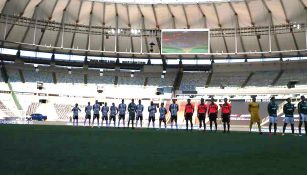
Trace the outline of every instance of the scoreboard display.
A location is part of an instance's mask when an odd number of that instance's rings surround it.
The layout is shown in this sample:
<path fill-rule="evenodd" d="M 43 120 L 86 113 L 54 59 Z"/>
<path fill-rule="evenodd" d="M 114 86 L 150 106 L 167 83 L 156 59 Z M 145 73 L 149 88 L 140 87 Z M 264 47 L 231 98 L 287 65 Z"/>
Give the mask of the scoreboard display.
<path fill-rule="evenodd" d="M 206 54 L 210 53 L 210 33 L 209 29 L 165 29 L 161 31 L 161 54 Z"/>

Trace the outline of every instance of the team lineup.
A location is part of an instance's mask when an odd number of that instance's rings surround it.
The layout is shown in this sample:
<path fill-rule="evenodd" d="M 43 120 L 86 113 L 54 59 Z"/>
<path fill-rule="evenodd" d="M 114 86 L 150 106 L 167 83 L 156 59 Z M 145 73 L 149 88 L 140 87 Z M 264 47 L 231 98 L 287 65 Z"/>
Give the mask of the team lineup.
<path fill-rule="evenodd" d="M 142 129 L 143 125 L 143 116 L 144 106 L 140 99 L 136 105 L 133 98 L 127 107 L 123 99 L 121 103 L 116 107 L 114 102 L 110 107 L 105 103 L 101 106 L 97 99 L 93 107 L 88 101 L 88 105 L 85 108 L 85 114 L 84 127 L 88 121 L 88 126 L 93 126 L 96 119 L 98 127 L 103 126 L 105 120 L 105 126 L 110 127 L 113 120 L 113 126 L 116 127 L 116 117 L 118 114 L 118 120 L 117 127 L 120 128 L 120 123 L 122 120 L 122 125 L 125 129 L 125 121 L 126 111 L 129 115 L 127 125 L 133 129 L 139 124 Z M 147 109 L 149 114 L 148 117 L 148 129 L 152 123 L 152 128 L 155 128 L 155 116 L 158 111 L 159 113 L 159 128 L 161 129 L 162 122 L 165 128 L 167 127 L 166 120 L 166 114 L 170 112 L 170 120 L 171 128 L 172 130 L 174 125 L 178 131 L 177 116 L 180 107 L 176 103 L 176 99 L 173 99 L 168 109 L 165 108 L 164 103 L 162 103 L 158 106 L 151 101 L 151 102 Z M 210 131 L 217 132 L 217 121 L 219 109 L 213 98 L 210 100 L 209 105 L 205 104 L 205 100 L 202 97 L 196 111 L 199 122 L 199 128 L 206 132 L 206 115 L 209 119 Z M 292 134 L 294 134 L 294 119 L 295 105 L 291 103 L 291 99 L 289 97 L 283 107 L 284 121 L 282 134 L 284 134 L 288 124 L 290 124 Z M 249 132 L 251 132 L 253 124 L 257 123 L 259 134 L 262 134 L 260 122 L 261 118 L 259 114 L 259 104 L 254 96 L 248 106 L 248 110 L 250 114 L 250 119 Z M 271 97 L 270 102 L 267 107 L 267 110 L 269 118 L 269 133 L 272 134 L 272 125 L 274 129 L 273 133 L 276 134 L 277 130 L 277 117 L 278 105 L 275 100 L 275 97 Z M 230 120 L 232 105 L 229 103 L 227 98 L 225 98 L 224 103 L 220 105 L 221 118 L 223 125 L 223 132 L 230 132 Z M 301 100 L 298 104 L 299 124 L 299 135 L 302 135 L 301 130 L 304 123 L 305 136 L 307 132 L 307 103 L 304 96 L 301 96 Z M 190 130 L 193 131 L 193 125 L 192 118 L 195 108 L 190 99 L 188 99 L 184 111 L 184 115 L 187 132 L 190 125 Z M 73 126 L 78 126 L 79 114 L 81 110 L 76 103 L 75 106 L 72 110 L 73 114 Z M 101 123 L 99 123 L 100 113 L 102 114 Z M 93 112 L 93 120 L 92 117 L 92 110 Z"/>

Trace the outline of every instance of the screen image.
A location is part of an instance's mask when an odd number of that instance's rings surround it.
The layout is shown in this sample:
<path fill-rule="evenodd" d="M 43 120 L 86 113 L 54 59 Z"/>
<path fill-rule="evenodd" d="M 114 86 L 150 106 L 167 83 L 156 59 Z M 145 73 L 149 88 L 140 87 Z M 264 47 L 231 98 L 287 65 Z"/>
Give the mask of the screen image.
<path fill-rule="evenodd" d="M 161 38 L 161 48 L 162 46 L 161 53 L 164 54 L 208 54 L 210 49 L 209 48 L 209 30 L 207 29 L 198 29 L 200 30 L 194 29 L 191 30 L 187 29 L 173 29 L 175 30 L 169 29 L 171 30 L 162 30 Z"/>

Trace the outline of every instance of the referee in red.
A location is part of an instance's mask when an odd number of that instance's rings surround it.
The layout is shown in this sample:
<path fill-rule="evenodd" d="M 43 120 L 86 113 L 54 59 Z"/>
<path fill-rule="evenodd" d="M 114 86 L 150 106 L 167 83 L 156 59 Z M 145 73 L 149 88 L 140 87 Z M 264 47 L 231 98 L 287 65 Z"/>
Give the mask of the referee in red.
<path fill-rule="evenodd" d="M 230 119 L 231 109 L 232 107 L 230 103 L 228 103 L 228 99 L 226 98 L 224 98 L 224 104 L 221 105 L 221 114 L 223 125 L 224 131 L 223 131 L 225 134 L 226 130 L 226 123 L 227 125 L 227 132 L 230 132 Z"/>
<path fill-rule="evenodd" d="M 199 126 L 200 130 L 202 127 L 202 123 L 204 127 L 204 131 L 206 131 L 206 123 L 205 121 L 207 109 L 206 103 L 205 105 L 204 100 L 205 99 L 201 98 L 201 103 L 198 105 L 197 114 L 199 121 Z"/>
<path fill-rule="evenodd" d="M 214 98 L 211 98 L 211 102 L 208 107 L 208 113 L 210 124 L 210 131 L 212 131 L 212 122 L 214 122 L 215 126 L 215 133 L 217 130 L 217 119 L 218 107 L 216 103 L 214 103 Z"/>
<path fill-rule="evenodd" d="M 188 130 L 188 121 L 190 121 L 191 128 L 191 132 L 193 130 L 192 115 L 193 117 L 194 110 L 194 106 L 195 105 L 191 104 L 191 100 L 189 99 L 188 98 L 187 103 L 185 107 L 185 110 L 184 115 L 185 113 L 186 127 L 187 132 Z"/>

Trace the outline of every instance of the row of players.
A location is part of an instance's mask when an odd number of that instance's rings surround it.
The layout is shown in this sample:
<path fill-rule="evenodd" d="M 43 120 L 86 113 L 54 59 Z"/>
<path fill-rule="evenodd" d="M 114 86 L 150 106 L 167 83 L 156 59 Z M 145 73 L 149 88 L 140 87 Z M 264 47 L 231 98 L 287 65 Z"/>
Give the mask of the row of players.
<path fill-rule="evenodd" d="M 87 120 L 90 127 L 91 111 L 93 111 L 93 116 L 92 125 L 94 125 L 95 118 L 99 127 L 99 113 L 102 112 L 102 120 L 101 124 L 102 126 L 105 119 L 107 127 L 111 125 L 111 121 L 113 120 L 115 128 L 116 115 L 118 114 L 118 128 L 120 125 L 120 121 L 123 120 L 123 125 L 125 128 L 125 116 L 127 109 L 127 107 L 124 101 L 116 107 L 114 103 L 109 107 L 106 102 L 102 108 L 96 99 L 95 105 L 91 106 L 89 101 L 85 109 L 85 117 L 84 126 Z M 214 123 L 215 127 L 215 131 L 217 131 L 217 122 L 218 106 L 212 97 L 210 104 L 206 106 L 204 99 L 202 98 L 197 108 L 197 116 L 199 120 L 199 128 L 203 127 L 205 132 L 206 128 L 205 118 L 208 113 L 210 124 L 210 131 L 212 131 L 212 124 Z M 163 122 L 166 129 L 166 116 L 168 110 L 171 114 L 171 128 L 173 128 L 173 123 L 175 123 L 176 129 L 178 129 L 177 120 L 177 114 L 179 110 L 179 107 L 174 98 L 172 103 L 167 111 L 162 102 L 159 108 L 159 128 L 161 128 L 161 123 Z M 133 98 L 128 106 L 129 119 L 128 122 L 128 129 L 131 122 L 133 130 L 134 128 L 134 121 L 136 118 L 136 127 L 139 120 L 142 128 L 143 115 L 144 107 L 141 103 L 141 99 L 137 105 L 136 105 Z M 284 135 L 288 123 L 291 125 L 292 134 L 294 134 L 294 115 L 295 107 L 290 98 L 288 98 L 286 103 L 283 107 L 283 112 L 285 115 L 283 130 Z M 250 123 L 250 132 L 254 123 L 257 123 L 260 135 L 261 133 L 259 110 L 260 108 L 254 96 L 248 106 L 248 110 L 251 116 Z M 277 126 L 277 115 L 278 105 L 275 100 L 275 97 L 272 97 L 267 108 L 269 116 L 269 131 L 271 134 L 272 125 L 274 125 L 274 134 L 276 134 Z M 223 124 L 224 132 L 230 132 L 230 118 L 232 106 L 225 97 L 224 102 L 221 106 L 221 116 Z M 301 129 L 303 122 L 305 126 L 305 132 L 307 135 L 307 102 L 304 96 L 301 96 L 301 100 L 298 105 L 298 112 L 300 117 L 299 128 L 299 135 L 301 135 Z M 189 122 L 191 130 L 193 129 L 192 117 L 194 112 L 194 106 L 189 98 L 185 106 L 184 115 L 186 123 L 186 130 L 188 130 Z M 157 112 L 157 107 L 152 101 L 148 107 L 149 117 L 148 128 L 151 122 L 154 129 L 155 115 Z M 78 126 L 78 118 L 80 109 L 77 103 L 72 110 L 73 112 L 73 125 Z"/>

